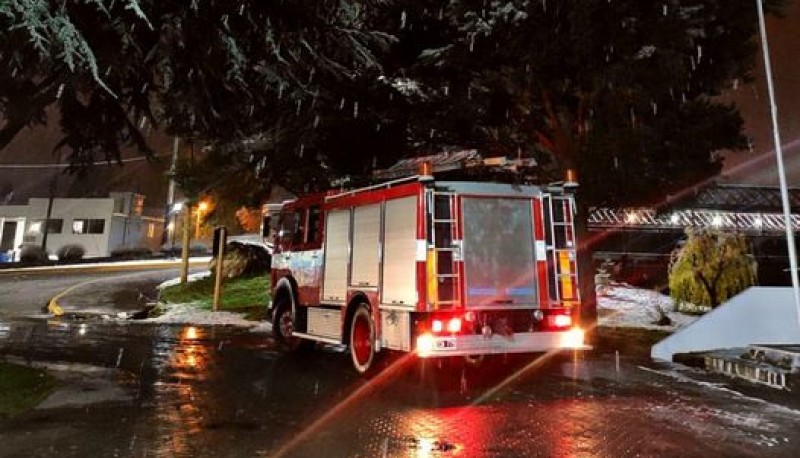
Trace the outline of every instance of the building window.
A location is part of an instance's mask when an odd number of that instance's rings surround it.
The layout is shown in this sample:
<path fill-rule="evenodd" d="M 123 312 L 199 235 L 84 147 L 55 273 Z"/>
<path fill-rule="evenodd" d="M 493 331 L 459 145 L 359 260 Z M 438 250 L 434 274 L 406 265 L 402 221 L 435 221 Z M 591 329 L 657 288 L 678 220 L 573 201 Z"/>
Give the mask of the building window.
<path fill-rule="evenodd" d="M 58 234 L 62 232 L 63 224 L 63 219 L 50 219 L 48 220 L 36 220 L 32 222 L 28 228 L 28 233 L 36 234 L 41 232 L 44 228 L 48 234 Z"/>
<path fill-rule="evenodd" d="M 114 208 L 113 212 L 116 213 L 125 213 L 125 199 L 123 198 L 115 198 L 114 201 Z"/>
<path fill-rule="evenodd" d="M 105 221 L 104 219 L 74 219 L 72 225 L 72 234 L 104 234 Z"/>

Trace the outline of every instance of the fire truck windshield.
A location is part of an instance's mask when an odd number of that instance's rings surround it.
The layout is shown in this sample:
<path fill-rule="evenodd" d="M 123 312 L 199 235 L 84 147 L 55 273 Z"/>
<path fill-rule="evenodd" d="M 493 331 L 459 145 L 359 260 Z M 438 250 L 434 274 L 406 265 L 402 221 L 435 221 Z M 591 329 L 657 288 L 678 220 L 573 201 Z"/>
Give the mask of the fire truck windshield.
<path fill-rule="evenodd" d="M 467 307 L 500 304 L 529 305 L 536 303 L 536 297 L 534 256 L 532 244 L 533 236 L 531 205 L 530 201 L 525 199 L 516 199 L 465 197 L 463 201 L 464 229 L 464 248 L 463 255 L 465 264 Z"/>

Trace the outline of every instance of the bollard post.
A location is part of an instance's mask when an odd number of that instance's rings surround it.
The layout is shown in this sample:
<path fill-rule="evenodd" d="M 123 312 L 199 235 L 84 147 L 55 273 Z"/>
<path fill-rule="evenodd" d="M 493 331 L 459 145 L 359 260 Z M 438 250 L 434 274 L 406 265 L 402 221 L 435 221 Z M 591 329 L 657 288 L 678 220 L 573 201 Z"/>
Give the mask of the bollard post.
<path fill-rule="evenodd" d="M 182 255 L 180 283 L 184 286 L 188 281 L 189 250 L 190 238 L 190 234 L 189 229 L 191 225 L 190 216 L 190 208 L 185 205 L 183 222 L 182 245 Z"/>

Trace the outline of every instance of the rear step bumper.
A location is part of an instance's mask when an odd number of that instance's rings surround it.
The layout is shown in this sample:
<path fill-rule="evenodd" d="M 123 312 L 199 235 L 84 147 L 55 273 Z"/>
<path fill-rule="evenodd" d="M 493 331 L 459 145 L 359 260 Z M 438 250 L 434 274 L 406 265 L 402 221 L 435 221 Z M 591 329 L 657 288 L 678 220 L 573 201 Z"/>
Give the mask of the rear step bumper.
<path fill-rule="evenodd" d="M 539 353 L 551 351 L 572 350 L 580 351 L 591 350 L 592 347 L 583 343 L 583 334 L 580 330 L 580 337 L 572 331 L 552 332 L 518 333 L 508 336 L 496 334 L 490 336 L 476 335 L 435 336 L 432 349 L 423 353 L 418 353 L 420 357 L 430 358 L 454 356 L 483 355 L 510 353 Z"/>

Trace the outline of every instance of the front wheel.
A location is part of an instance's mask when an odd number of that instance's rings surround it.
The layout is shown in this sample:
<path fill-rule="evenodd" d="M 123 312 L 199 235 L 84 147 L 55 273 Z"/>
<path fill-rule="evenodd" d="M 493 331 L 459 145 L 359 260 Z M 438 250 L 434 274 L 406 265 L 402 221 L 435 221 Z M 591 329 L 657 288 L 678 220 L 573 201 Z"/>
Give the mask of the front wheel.
<path fill-rule="evenodd" d="M 369 307 L 365 304 L 359 304 L 353 316 L 350 332 L 350 349 L 352 360 L 354 367 L 359 374 L 366 375 L 370 373 L 373 368 L 376 356 L 375 351 L 375 327 L 370 312 Z"/>
<path fill-rule="evenodd" d="M 293 334 L 295 330 L 295 317 L 290 303 L 284 300 L 276 304 L 273 317 L 273 333 L 277 342 L 286 349 L 292 351 L 300 349 L 303 345 L 303 340 Z"/>

